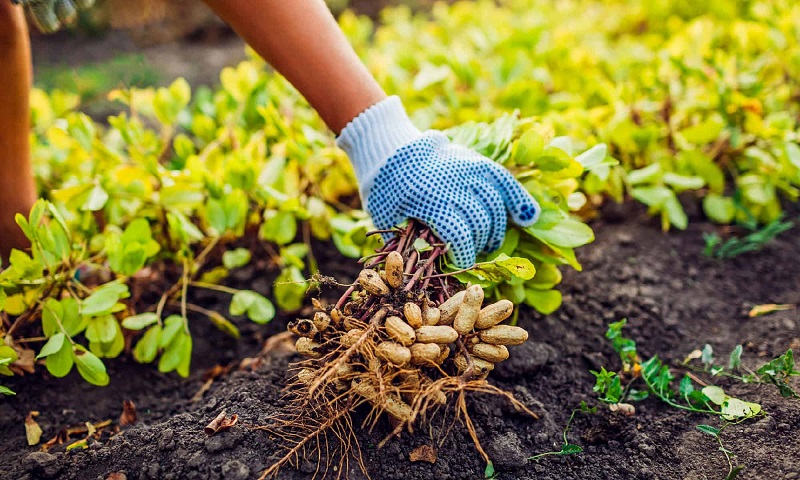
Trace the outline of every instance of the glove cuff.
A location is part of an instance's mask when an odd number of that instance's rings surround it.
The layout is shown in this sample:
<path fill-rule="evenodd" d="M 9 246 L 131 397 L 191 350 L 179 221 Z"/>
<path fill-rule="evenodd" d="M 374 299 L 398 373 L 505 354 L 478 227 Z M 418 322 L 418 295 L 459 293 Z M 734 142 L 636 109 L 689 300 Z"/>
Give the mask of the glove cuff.
<path fill-rule="evenodd" d="M 368 108 L 347 124 L 336 141 L 337 146 L 346 152 L 352 163 L 360 188 L 362 201 L 365 201 L 379 170 L 398 149 L 413 141 L 422 135 L 421 131 L 412 124 L 398 96 L 391 96 Z"/>

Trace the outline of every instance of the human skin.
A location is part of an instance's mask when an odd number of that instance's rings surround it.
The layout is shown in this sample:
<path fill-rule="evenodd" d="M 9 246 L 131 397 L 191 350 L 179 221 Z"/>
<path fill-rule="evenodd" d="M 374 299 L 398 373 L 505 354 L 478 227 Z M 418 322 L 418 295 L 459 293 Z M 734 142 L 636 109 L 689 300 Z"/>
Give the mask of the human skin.
<path fill-rule="evenodd" d="M 23 10 L 7 1 L 0 0 L 0 71 L 0 144 L 0 256 L 6 257 L 13 247 L 21 248 L 29 244 L 19 227 L 15 224 L 14 216 L 18 213 L 28 214 L 37 196 L 30 159 L 30 146 L 29 142 L 30 122 L 29 93 L 32 81 L 32 73 L 29 37 Z"/>
<path fill-rule="evenodd" d="M 310 103 L 333 132 L 339 134 L 349 121 L 370 106 L 384 99 L 386 95 L 352 49 L 323 0 L 204 0 L 208 5 L 224 20 L 257 52 L 280 73 L 287 78 Z"/>
<path fill-rule="evenodd" d="M 370 106 L 384 99 L 386 95 L 352 49 L 323 0 L 205 0 L 206 4 L 234 28 L 247 43 L 295 86 L 316 110 L 333 133 L 339 134 L 349 121 Z M 23 11 L 6 0 L 0 0 L 0 75 L 0 145 L 0 241 L 0 256 L 6 257 L 12 248 L 23 248 L 28 242 L 14 222 L 15 213 L 28 213 L 36 197 L 30 159 L 29 132 L 30 125 L 29 92 L 32 80 L 29 39 Z"/>

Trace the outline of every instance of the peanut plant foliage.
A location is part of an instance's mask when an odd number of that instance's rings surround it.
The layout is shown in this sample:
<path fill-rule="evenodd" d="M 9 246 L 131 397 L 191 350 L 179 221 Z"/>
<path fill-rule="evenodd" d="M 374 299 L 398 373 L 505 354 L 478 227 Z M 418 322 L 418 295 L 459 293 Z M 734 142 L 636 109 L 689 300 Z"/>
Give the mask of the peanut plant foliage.
<path fill-rule="evenodd" d="M 385 10 L 380 26 L 347 12 L 340 17 L 341 26 L 387 92 L 401 95 L 417 126 L 443 129 L 454 141 L 469 146 L 507 167 L 543 205 L 541 220 L 530 228 L 509 227 L 504 245 L 465 272 L 441 265 L 463 283 L 480 284 L 488 298 L 524 303 L 547 315 L 561 305 L 561 267 L 581 269 L 575 250 L 595 239 L 585 222 L 604 200 L 630 198 L 645 204 L 666 228 L 686 228 L 687 218 L 682 201 L 698 200 L 711 221 L 767 224 L 781 217 L 781 199 L 796 200 L 800 183 L 800 147 L 797 143 L 800 54 L 797 41 L 800 7 L 789 1 L 753 2 L 584 1 L 503 0 L 437 4 L 431 12 L 414 13 L 403 7 Z M 163 88 L 114 90 L 108 96 L 121 110 L 100 123 L 81 113 L 78 97 L 66 91 L 32 91 L 34 170 L 43 199 L 17 222 L 32 244 L 30 251 L 14 251 L 0 276 L 0 306 L 2 310 L 0 374 L 20 373 L 42 363 L 54 377 L 67 375 L 73 368 L 94 385 L 108 384 L 104 362 L 129 350 L 138 362 L 157 362 L 160 371 L 189 375 L 193 322 L 208 319 L 224 333 L 238 337 L 238 327 L 225 316 L 189 301 L 192 289 L 211 289 L 230 296 L 229 316 L 244 316 L 257 323 L 269 322 L 278 312 L 300 309 L 317 267 L 310 240 L 328 241 L 352 259 L 371 254 L 380 246 L 367 215 L 359 207 L 356 182 L 344 153 L 335 148 L 333 135 L 285 79 L 268 71 L 263 61 L 251 54 L 249 59 L 220 73 L 220 87 L 193 89 L 182 78 Z M 227 274 L 265 256 L 276 277 L 270 296 L 226 286 Z M 256 238 L 263 247 L 243 248 L 243 241 Z"/>

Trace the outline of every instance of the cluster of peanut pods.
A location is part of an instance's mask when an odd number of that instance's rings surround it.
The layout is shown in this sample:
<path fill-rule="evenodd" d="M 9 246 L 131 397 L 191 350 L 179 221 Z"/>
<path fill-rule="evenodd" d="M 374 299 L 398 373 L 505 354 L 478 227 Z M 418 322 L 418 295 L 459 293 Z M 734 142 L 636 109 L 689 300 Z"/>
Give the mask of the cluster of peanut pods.
<path fill-rule="evenodd" d="M 403 272 L 404 260 L 400 253 L 392 252 L 387 256 L 383 270 L 363 269 L 352 296 L 341 308 L 323 308 L 319 303 L 313 319 L 298 319 L 289 323 L 289 330 L 299 336 L 296 345 L 298 352 L 309 358 L 331 360 L 327 356 L 354 349 L 359 353 L 352 360 L 352 365 L 368 365 L 376 360 L 383 364 L 377 369 L 371 366 L 364 370 L 399 372 L 403 378 L 413 377 L 424 383 L 433 377 L 443 375 L 485 378 L 495 365 L 509 358 L 508 346 L 521 344 L 527 340 L 528 334 L 523 328 L 500 324 L 513 313 L 513 302 L 501 300 L 483 307 L 484 291 L 479 285 L 472 285 L 438 305 L 429 299 L 424 291 L 403 288 L 406 284 Z M 374 386 L 360 378 L 357 382 L 345 382 L 340 388 L 350 388 L 372 401 Z M 305 383 L 313 379 L 314 369 L 304 368 L 298 376 Z M 395 413 L 385 399 L 383 408 L 396 417 L 406 417 Z M 353 372 L 349 365 L 342 374 Z"/>

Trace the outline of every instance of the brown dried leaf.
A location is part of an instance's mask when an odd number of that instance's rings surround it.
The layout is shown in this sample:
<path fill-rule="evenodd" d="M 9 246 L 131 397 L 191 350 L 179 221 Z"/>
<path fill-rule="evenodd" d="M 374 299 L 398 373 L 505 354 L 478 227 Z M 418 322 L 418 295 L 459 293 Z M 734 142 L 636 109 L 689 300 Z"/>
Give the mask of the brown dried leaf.
<path fill-rule="evenodd" d="M 259 355 L 262 357 L 268 357 L 277 354 L 295 352 L 294 341 L 294 335 L 290 332 L 286 331 L 270 337 L 266 340 L 262 349 Z"/>
<path fill-rule="evenodd" d="M 794 309 L 796 305 L 790 304 L 763 304 L 754 306 L 749 312 L 749 317 L 752 318 L 764 315 L 778 311 L 782 311 Z"/>
<path fill-rule="evenodd" d="M 36 356 L 35 352 L 30 349 L 23 349 L 16 347 L 15 349 L 18 355 L 18 359 L 16 361 L 9 365 L 9 369 L 18 375 L 22 375 L 25 373 L 34 373 L 35 356 Z"/>
<path fill-rule="evenodd" d="M 431 445 L 425 444 L 415 448 L 410 454 L 408 459 L 412 462 L 421 462 L 419 461 L 427 462 L 433 464 L 437 461 L 437 454 L 435 449 Z"/>
<path fill-rule="evenodd" d="M 29 446 L 37 445 L 40 441 L 43 433 L 42 429 L 34 419 L 35 417 L 39 415 L 39 411 L 31 411 L 28 415 L 25 420 L 25 426 L 27 441 Z"/>
<path fill-rule="evenodd" d="M 119 425 L 124 426 L 133 425 L 137 420 L 137 413 L 135 405 L 132 401 L 128 400 L 123 400 L 123 409 L 122 413 L 119 418 Z"/>
<path fill-rule="evenodd" d="M 106 477 L 106 480 L 127 480 L 127 478 L 126 474 L 119 472 L 115 472 L 110 474 Z"/>
<path fill-rule="evenodd" d="M 234 426 L 238 421 L 238 415 L 234 414 L 228 417 L 224 409 L 221 413 L 204 428 L 205 433 L 210 436 L 222 430 L 228 429 Z"/>

